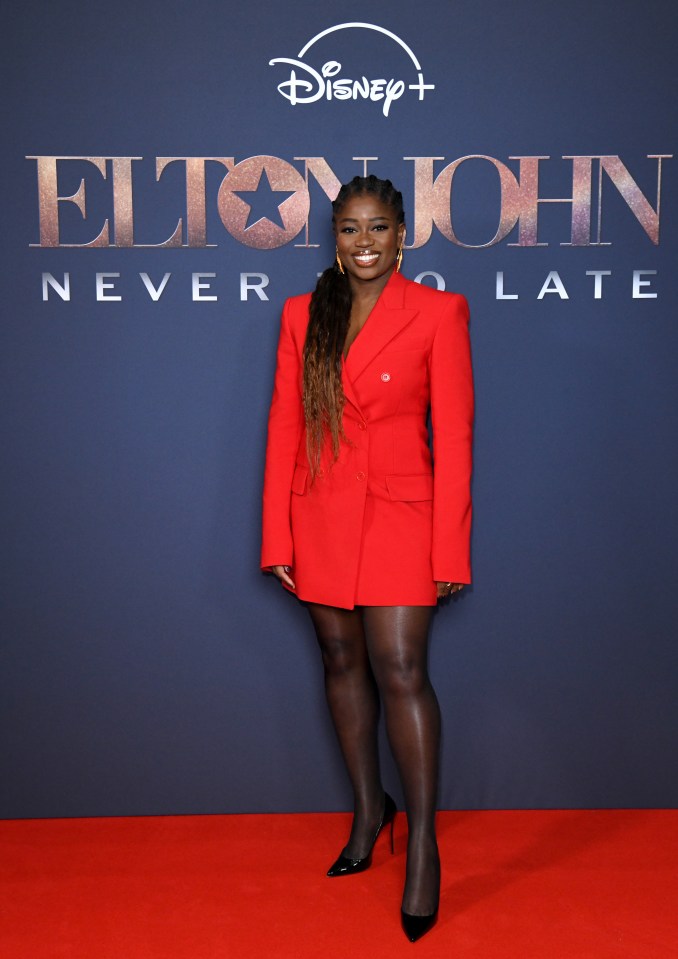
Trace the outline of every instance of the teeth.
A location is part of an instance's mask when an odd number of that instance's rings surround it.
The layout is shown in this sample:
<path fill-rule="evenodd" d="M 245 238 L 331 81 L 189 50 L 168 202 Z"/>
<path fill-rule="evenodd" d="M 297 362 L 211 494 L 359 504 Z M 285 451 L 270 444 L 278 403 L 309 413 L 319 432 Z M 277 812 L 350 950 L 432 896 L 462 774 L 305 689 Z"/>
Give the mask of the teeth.
<path fill-rule="evenodd" d="M 374 262 L 378 258 L 379 254 L 362 254 L 354 255 L 354 259 L 359 263 L 366 264 Z"/>

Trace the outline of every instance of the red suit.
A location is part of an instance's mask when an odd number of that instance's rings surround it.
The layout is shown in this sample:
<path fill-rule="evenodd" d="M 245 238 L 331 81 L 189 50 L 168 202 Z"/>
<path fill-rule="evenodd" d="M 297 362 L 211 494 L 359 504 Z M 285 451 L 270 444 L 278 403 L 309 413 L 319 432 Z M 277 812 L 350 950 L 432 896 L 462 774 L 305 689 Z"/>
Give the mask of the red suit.
<path fill-rule="evenodd" d="M 413 282 L 394 271 L 343 362 L 342 377 L 345 400 L 343 423 L 348 442 L 342 441 L 339 459 L 333 465 L 329 438 L 322 452 L 320 471 L 311 485 L 302 402 L 302 360 L 311 294 L 288 298 L 283 309 L 274 389 L 269 418 L 263 501 L 262 568 L 288 564 L 300 599 L 349 609 L 357 605 L 436 605 L 436 581 L 470 584 L 471 468 L 473 389 L 468 324 L 469 308 L 464 296 L 437 291 Z M 430 404 L 433 429 L 433 463 L 428 441 L 427 416 Z"/>

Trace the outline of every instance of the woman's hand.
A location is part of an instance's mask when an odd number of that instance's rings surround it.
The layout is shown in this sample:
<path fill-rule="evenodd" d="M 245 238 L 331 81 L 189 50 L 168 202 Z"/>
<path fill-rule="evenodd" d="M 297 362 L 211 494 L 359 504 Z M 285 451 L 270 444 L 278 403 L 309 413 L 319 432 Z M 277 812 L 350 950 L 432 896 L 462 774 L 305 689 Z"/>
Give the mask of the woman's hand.
<path fill-rule="evenodd" d="M 436 582 L 437 594 L 438 599 L 447 597 L 464 589 L 463 588 L 465 584 L 444 582 Z"/>
<path fill-rule="evenodd" d="M 290 566 L 275 565 L 270 567 L 272 572 L 277 576 L 280 581 L 288 585 L 292 589 L 297 589 L 294 582 L 289 575 L 290 571 Z"/>

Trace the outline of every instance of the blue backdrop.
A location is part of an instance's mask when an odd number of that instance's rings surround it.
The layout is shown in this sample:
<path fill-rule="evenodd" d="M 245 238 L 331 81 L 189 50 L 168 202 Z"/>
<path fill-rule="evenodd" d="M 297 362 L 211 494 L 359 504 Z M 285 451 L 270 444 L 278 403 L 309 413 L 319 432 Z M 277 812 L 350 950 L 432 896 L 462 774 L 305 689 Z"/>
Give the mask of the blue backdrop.
<path fill-rule="evenodd" d="M 258 568 L 263 456 L 281 304 L 286 296 L 310 289 L 332 256 L 328 192 L 363 169 L 392 178 L 405 195 L 409 245 L 402 272 L 468 295 L 477 396 L 472 587 L 435 615 L 430 664 L 444 714 L 442 808 L 670 806 L 676 803 L 678 483 L 677 293 L 676 20 L 670 2 L 575 0 L 569 4 L 492 0 L 455 4 L 392 1 L 382 13 L 348 1 L 337 11 L 307 0 L 292 3 L 28 2 L 5 8 L 2 36 L 9 97 L 3 151 L 3 460 L 2 816 L 19 817 L 343 809 L 351 798 L 323 701 L 321 666 L 306 611 Z M 386 753 L 386 787 L 398 794 L 395 773 Z M 322 31 L 368 18 L 370 25 Z"/>

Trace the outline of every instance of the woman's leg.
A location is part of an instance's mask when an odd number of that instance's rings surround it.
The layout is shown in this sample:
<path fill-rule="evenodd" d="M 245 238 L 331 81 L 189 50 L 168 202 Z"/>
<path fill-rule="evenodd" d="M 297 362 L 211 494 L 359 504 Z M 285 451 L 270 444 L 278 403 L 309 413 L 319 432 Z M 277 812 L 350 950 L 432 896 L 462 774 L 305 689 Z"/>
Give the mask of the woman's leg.
<path fill-rule="evenodd" d="M 363 616 L 370 661 L 383 702 L 388 737 L 400 775 L 405 797 L 408 825 L 407 871 L 402 908 L 411 915 L 429 915 L 437 909 L 439 896 L 440 867 L 435 830 L 440 738 L 440 713 L 437 699 L 429 678 L 427 669 L 428 633 L 433 607 L 425 606 L 397 607 L 364 607 Z"/>
<path fill-rule="evenodd" d="M 354 793 L 354 817 L 350 837 L 342 854 L 349 858 L 360 859 L 369 854 L 371 842 L 384 811 L 384 793 L 380 777 L 377 738 L 379 711 L 378 693 L 368 656 L 360 609 L 349 610 L 311 603 L 307 603 L 321 650 L 325 673 L 325 687 L 328 704 Z"/>

